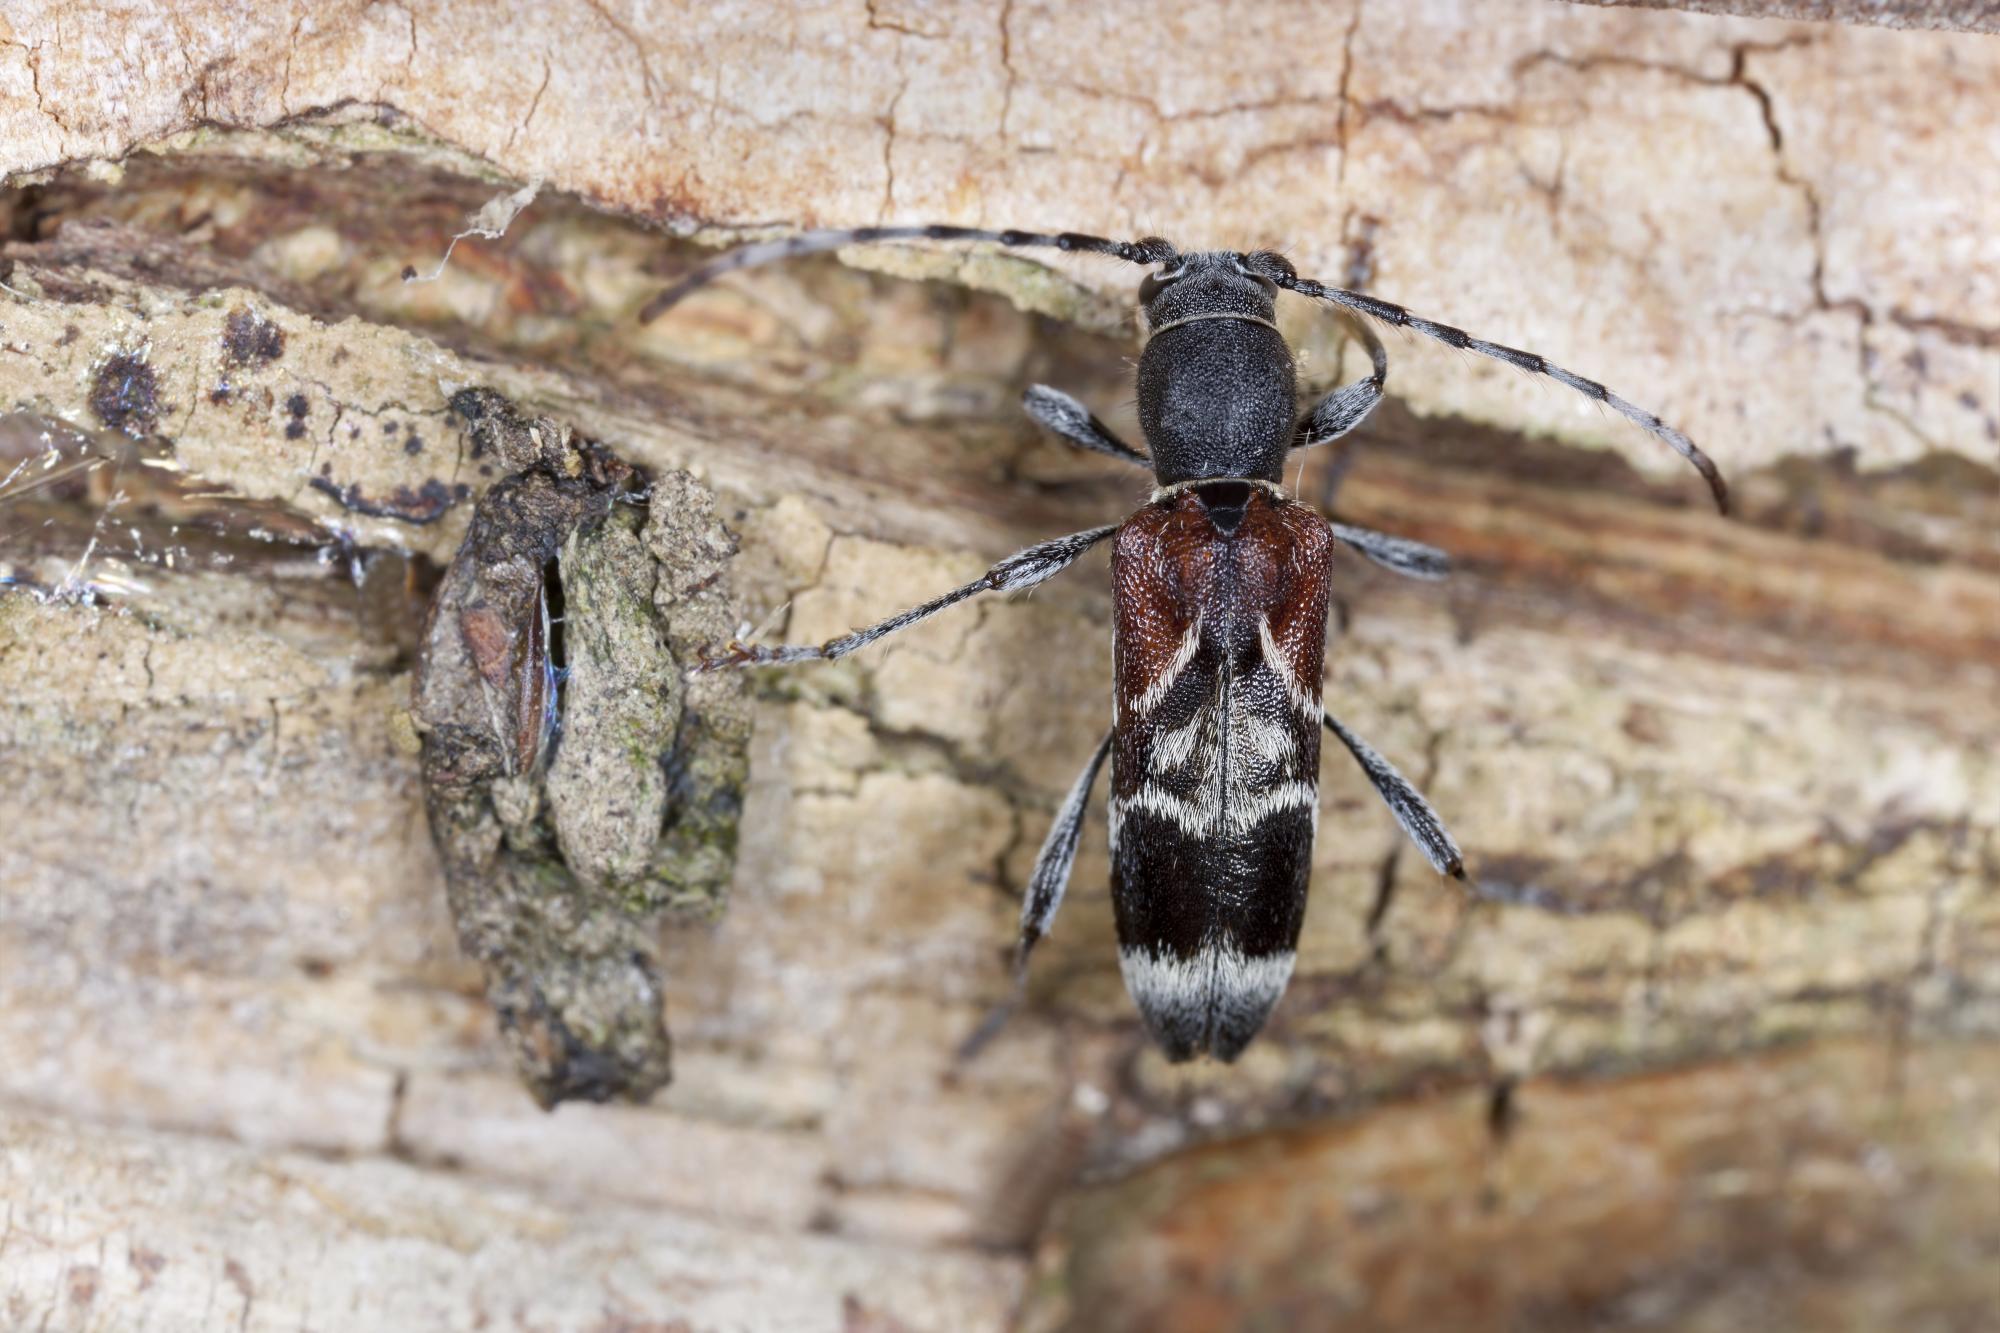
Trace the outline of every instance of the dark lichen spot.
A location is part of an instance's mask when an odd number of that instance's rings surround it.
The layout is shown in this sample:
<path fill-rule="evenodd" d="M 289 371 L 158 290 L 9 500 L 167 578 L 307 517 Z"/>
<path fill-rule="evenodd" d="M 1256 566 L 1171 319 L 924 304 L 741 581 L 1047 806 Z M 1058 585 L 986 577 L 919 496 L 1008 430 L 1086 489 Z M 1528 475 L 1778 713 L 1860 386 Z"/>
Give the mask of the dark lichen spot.
<path fill-rule="evenodd" d="M 394 420 L 385 420 L 382 424 L 382 432 L 384 436 L 392 436 L 397 433 L 398 425 Z"/>
<path fill-rule="evenodd" d="M 285 348 L 285 334 L 281 328 L 247 308 L 237 307 L 226 317 L 223 343 L 230 358 L 238 365 L 247 366 L 265 365 L 281 357 Z"/>
<path fill-rule="evenodd" d="M 420 436 L 413 432 L 404 440 L 403 449 L 406 455 L 415 456 L 423 452 L 424 442 Z"/>
<path fill-rule="evenodd" d="M 402 272 L 401 277 L 404 282 L 409 282 L 414 280 L 417 276 L 417 271 L 413 265 L 406 265 Z"/>
<path fill-rule="evenodd" d="M 139 1289 L 142 1293 L 149 1287 L 157 1276 L 167 1265 L 167 1261 L 163 1255 L 137 1246 L 130 1246 L 128 1250 L 128 1258 L 133 1268 L 140 1276 Z"/>
<path fill-rule="evenodd" d="M 376 517 L 392 518 L 420 525 L 436 522 L 452 507 L 467 497 L 469 489 L 462 484 L 454 488 L 435 478 L 429 479 L 414 491 L 406 486 L 399 486 L 386 498 L 366 496 L 354 483 L 343 487 L 327 478 L 328 467 L 323 467 L 321 476 L 310 478 L 308 483 L 315 489 L 329 496 L 350 511 Z"/>
<path fill-rule="evenodd" d="M 297 419 L 302 419 L 309 413 L 309 401 L 303 393 L 294 393 L 286 401 L 286 409 L 290 416 Z"/>
<path fill-rule="evenodd" d="M 139 356 L 121 353 L 110 358 L 96 373 L 89 401 L 93 411 L 104 426 L 136 440 L 155 433 L 158 418 L 157 381 L 152 368 Z"/>
<path fill-rule="evenodd" d="M 56 345 L 60 347 L 68 346 L 75 342 L 81 335 L 80 329 L 75 324 L 66 324 L 63 335 L 58 341 Z"/>
<path fill-rule="evenodd" d="M 306 427 L 303 420 L 295 419 L 288 422 L 284 431 L 285 437 L 290 440 L 297 440 L 303 438 L 306 433 Z"/>
<path fill-rule="evenodd" d="M 224 404 L 230 401 L 233 395 L 233 386 L 226 380 L 221 380 L 213 387 L 208 396 L 210 402 L 214 404 Z"/>

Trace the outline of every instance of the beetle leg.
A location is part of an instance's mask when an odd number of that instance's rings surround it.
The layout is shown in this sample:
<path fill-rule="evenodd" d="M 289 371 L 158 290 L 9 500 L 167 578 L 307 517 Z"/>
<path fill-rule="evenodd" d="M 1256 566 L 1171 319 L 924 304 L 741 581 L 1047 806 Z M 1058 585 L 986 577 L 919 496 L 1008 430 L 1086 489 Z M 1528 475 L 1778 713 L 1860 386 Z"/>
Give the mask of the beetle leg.
<path fill-rule="evenodd" d="M 1355 527 L 1336 522 L 1329 524 L 1335 538 L 1379 565 L 1401 575 L 1428 580 L 1444 579 L 1450 572 L 1450 557 L 1444 551 L 1426 544 L 1374 530 Z"/>
<path fill-rule="evenodd" d="M 1012 592 L 1034 587 L 1068 567 L 1095 545 L 1116 533 L 1120 525 L 1113 524 L 1041 543 L 1003 559 L 979 579 L 876 624 L 818 645 L 780 645 L 756 646 L 734 642 L 719 656 L 704 659 L 697 669 L 706 670 L 760 664 L 785 664 L 813 660 L 836 660 L 971 597 L 990 591 Z"/>
<path fill-rule="evenodd" d="M 1112 735 L 1108 730 L 1072 787 L 1047 834 L 1032 871 L 1023 902 L 1016 970 L 1024 973 L 1033 947 L 1047 933 L 1064 895 L 1076 857 L 1082 824 L 1090 791 L 1111 747 Z"/>
<path fill-rule="evenodd" d="M 1108 754 L 1114 734 L 1107 732 L 1079 775 L 1058 812 L 1037 857 L 1023 899 L 1020 936 L 1014 966 L 1014 982 L 1009 997 L 994 1008 L 960 1047 L 959 1059 L 969 1059 L 993 1037 L 1016 1008 L 1023 992 L 1029 956 L 1037 942 L 1047 933 L 1063 897 L 1073 869 L 1089 793 Z"/>
<path fill-rule="evenodd" d="M 1109 455 L 1150 469 L 1150 459 L 1118 438 L 1076 398 L 1046 385 L 1037 384 L 1029 387 L 1023 394 L 1023 408 L 1035 422 L 1072 445 L 1087 450 Z"/>
<path fill-rule="evenodd" d="M 1295 434 L 1293 450 L 1308 448 L 1340 438 L 1360 425 L 1382 400 L 1388 365 L 1385 348 L 1372 330 L 1359 320 L 1343 319 L 1363 344 L 1371 360 L 1372 370 L 1367 377 L 1335 389 L 1323 397 L 1300 423 Z"/>
<path fill-rule="evenodd" d="M 1348 748 L 1403 829 L 1440 873 L 1464 880 L 1463 858 L 1456 844 L 1427 800 L 1392 764 L 1328 713 L 1324 715 L 1324 725 Z"/>

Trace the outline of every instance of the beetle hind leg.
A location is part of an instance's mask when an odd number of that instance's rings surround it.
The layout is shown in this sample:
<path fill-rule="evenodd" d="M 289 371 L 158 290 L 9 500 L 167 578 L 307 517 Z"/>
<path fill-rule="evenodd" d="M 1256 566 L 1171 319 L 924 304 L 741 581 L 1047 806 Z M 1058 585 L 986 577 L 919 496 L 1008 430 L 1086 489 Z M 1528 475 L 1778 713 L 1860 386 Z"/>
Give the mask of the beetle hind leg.
<path fill-rule="evenodd" d="M 1463 880 L 1465 873 L 1462 855 L 1454 839 L 1423 795 L 1387 760 L 1330 714 L 1324 716 L 1324 725 L 1348 748 L 1400 825 L 1439 873 Z"/>
<path fill-rule="evenodd" d="M 1047 934 L 1065 893 L 1073 869 L 1090 791 L 1111 747 L 1112 734 L 1107 732 L 1078 776 L 1050 828 L 1033 869 L 1023 899 L 1020 932 L 1014 966 L 1014 984 L 1009 997 L 994 1008 L 960 1047 L 959 1059 L 968 1059 L 994 1037 L 1019 1003 L 1023 992 L 1029 957 L 1035 945 Z"/>

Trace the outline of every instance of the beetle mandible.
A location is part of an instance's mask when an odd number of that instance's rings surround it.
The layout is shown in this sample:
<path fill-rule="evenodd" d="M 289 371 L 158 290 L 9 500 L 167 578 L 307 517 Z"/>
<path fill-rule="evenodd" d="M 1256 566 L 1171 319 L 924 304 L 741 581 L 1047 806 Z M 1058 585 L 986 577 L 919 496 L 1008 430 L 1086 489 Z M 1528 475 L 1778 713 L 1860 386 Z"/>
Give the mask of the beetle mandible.
<path fill-rule="evenodd" d="M 1002 560 L 976 581 L 824 645 L 731 646 L 703 669 L 837 659 L 977 594 L 1031 589 L 1109 539 L 1115 596 L 1113 721 L 1063 802 L 1026 885 L 1015 968 L 1018 985 L 1034 945 L 1047 933 L 1071 875 L 1088 796 L 1107 755 L 1113 768 L 1108 812 L 1112 889 L 1123 977 L 1152 1037 L 1174 1062 L 1205 1054 L 1232 1061 L 1263 1026 L 1291 976 L 1306 900 L 1316 817 L 1321 725 L 1346 746 L 1402 827 L 1440 873 L 1464 878 L 1462 854 L 1426 799 L 1385 759 L 1323 709 L 1321 675 L 1334 546 L 1337 542 L 1404 576 L 1442 578 L 1449 566 L 1443 551 L 1404 538 L 1330 522 L 1283 490 L 1281 470 L 1293 451 L 1337 439 L 1359 425 L 1383 398 L 1387 353 L 1363 321 L 1352 320 L 1371 358 L 1371 374 L 1331 391 L 1299 419 L 1293 355 L 1273 319 L 1280 288 L 1546 376 L 1609 406 L 1675 449 L 1705 477 L 1719 511 L 1727 512 L 1727 489 L 1715 464 L 1685 436 L 1635 404 L 1534 354 L 1484 340 L 1373 297 L 1303 278 L 1276 252 L 1182 252 L 1161 237 L 1122 242 L 1089 235 L 928 225 L 819 230 L 738 248 L 691 272 L 650 301 L 639 317 L 648 322 L 698 287 L 730 271 L 846 246 L 898 240 L 968 241 L 1106 255 L 1150 268 L 1137 293 L 1149 335 L 1137 367 L 1138 414 L 1148 452 L 1132 449 L 1070 395 L 1036 384 L 1023 395 L 1027 414 L 1068 443 L 1152 469 L 1157 483 L 1149 503 L 1124 521 L 1041 543 Z"/>

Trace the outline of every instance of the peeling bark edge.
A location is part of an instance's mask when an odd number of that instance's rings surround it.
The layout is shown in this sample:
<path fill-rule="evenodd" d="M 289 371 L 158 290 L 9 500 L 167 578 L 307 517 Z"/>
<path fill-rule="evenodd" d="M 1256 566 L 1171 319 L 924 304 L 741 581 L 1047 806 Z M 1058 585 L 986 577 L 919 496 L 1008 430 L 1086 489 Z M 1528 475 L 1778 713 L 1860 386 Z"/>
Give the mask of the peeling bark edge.
<path fill-rule="evenodd" d="M 1567 0 L 1572 4 L 1679 11 L 1720 16 L 1859 24 L 1897 29 L 1922 29 L 2000 34 L 2000 4 L 1990 0 Z"/>

